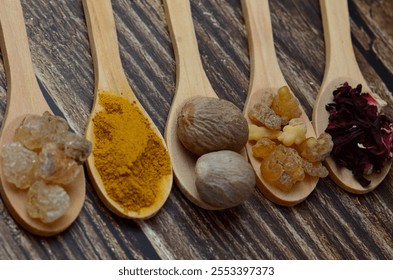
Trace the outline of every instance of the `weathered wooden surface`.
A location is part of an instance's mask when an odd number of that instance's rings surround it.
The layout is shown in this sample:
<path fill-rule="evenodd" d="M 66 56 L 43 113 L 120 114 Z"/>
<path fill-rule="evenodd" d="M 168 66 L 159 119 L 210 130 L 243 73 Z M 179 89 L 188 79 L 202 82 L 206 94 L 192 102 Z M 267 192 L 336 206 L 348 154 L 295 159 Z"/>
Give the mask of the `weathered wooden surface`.
<path fill-rule="evenodd" d="M 53 238 L 41 238 L 32 235 L 17 226 L 0 200 L 0 259 L 276 259 L 393 259 L 393 171 L 373 193 L 362 195 L 352 195 L 340 189 L 329 179 L 321 179 L 316 189 L 302 204 L 292 208 L 280 207 L 268 201 L 256 190 L 254 196 L 243 205 L 230 210 L 213 212 L 200 209 L 189 202 L 175 186 L 165 206 L 154 218 L 140 223 L 119 218 L 110 213 L 99 200 L 88 179 L 86 204 L 76 222 L 65 232 Z M 83 133 L 93 101 L 93 70 L 81 0 L 22 0 L 35 71 L 42 86 L 76 132 Z M 123 64 L 131 87 L 162 133 L 175 87 L 175 62 L 162 3 L 158 0 L 140 1 L 112 0 L 114 9 Z M 246 32 L 239 0 L 192 0 L 192 9 L 202 60 L 208 76 L 218 95 L 235 103 L 242 109 L 247 92 L 249 77 L 249 64 Z M 318 1 L 272 0 L 270 4 L 276 49 L 285 78 L 302 103 L 309 116 L 323 77 L 324 65 L 324 42 Z M 364 75 L 370 86 L 388 102 L 387 114 L 393 118 L 393 1 L 349 0 L 351 27 L 356 56 Z M 0 62 L 0 121 L 3 117 L 6 104 L 6 80 L 3 64 Z"/>

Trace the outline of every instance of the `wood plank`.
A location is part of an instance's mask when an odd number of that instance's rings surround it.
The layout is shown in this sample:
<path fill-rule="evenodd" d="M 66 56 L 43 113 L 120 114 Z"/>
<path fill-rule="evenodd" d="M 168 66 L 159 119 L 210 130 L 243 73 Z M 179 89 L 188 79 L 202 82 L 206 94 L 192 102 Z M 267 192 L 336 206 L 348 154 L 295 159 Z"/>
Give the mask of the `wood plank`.
<path fill-rule="evenodd" d="M 157 216 L 147 221 L 135 222 L 116 217 L 105 208 L 88 182 L 86 203 L 77 221 L 64 234 L 51 238 L 38 238 L 18 228 L 0 200 L 0 259 L 260 259 L 393 259 L 393 175 L 391 171 L 383 184 L 370 194 L 359 196 L 347 193 L 339 188 L 329 179 L 320 180 L 316 189 L 306 201 L 296 207 L 288 208 L 278 206 L 268 201 L 256 190 L 254 196 L 242 206 L 223 211 L 209 211 L 200 209 L 187 200 L 175 186 L 169 199 Z M 36 75 L 75 131 L 83 134 L 93 100 L 93 70 L 83 10 L 79 0 L 58 1 L 22 0 Z M 128 80 L 136 95 L 162 133 L 175 88 L 175 61 L 161 0 L 140 1 L 113 0 L 122 60 Z M 239 108 L 243 107 L 249 83 L 249 64 L 246 32 L 240 2 L 236 0 L 190 0 L 203 64 L 209 79 L 219 96 L 235 103 Z M 325 49 L 318 1 L 270 0 L 276 50 L 280 65 L 289 84 L 301 101 L 309 117 L 323 77 Z M 365 77 L 372 87 L 389 102 L 387 114 L 393 116 L 392 82 L 393 72 L 392 1 L 350 1 L 352 35 L 355 43 L 355 53 Z M 6 82 L 2 63 L 0 66 L 0 120 L 4 114 Z"/>

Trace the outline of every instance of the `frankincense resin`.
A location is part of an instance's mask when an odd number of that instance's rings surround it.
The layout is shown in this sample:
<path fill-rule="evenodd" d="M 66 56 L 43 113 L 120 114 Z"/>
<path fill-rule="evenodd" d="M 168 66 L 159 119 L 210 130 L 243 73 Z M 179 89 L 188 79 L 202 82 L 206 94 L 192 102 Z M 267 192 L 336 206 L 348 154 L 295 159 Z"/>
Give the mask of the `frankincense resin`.
<path fill-rule="evenodd" d="M 46 223 L 52 222 L 64 215 L 71 203 L 65 187 L 70 185 L 81 172 L 80 164 L 87 159 L 91 152 L 91 143 L 83 137 L 70 131 L 67 123 L 63 118 L 52 115 L 46 111 L 42 116 L 34 115 L 27 115 L 15 132 L 13 142 L 4 145 L 2 151 L 2 169 L 6 180 L 17 188 L 27 190 L 27 194 L 28 198 L 26 204 L 27 213 L 33 218 L 37 218 Z"/>
<path fill-rule="evenodd" d="M 328 171 L 321 163 L 329 154 L 333 146 L 332 137 L 327 133 L 323 133 L 317 138 L 312 137 L 306 138 L 307 130 L 306 125 L 301 117 L 301 110 L 298 100 L 290 92 L 288 87 L 284 86 L 279 89 L 276 95 L 271 98 L 266 98 L 256 105 L 248 112 L 248 116 L 252 124 L 249 125 L 249 141 L 252 142 L 252 152 L 253 156 L 261 161 L 260 171 L 263 178 L 271 185 L 285 192 L 290 192 L 297 182 L 304 180 L 306 176 L 317 177 L 327 177 Z M 266 101 L 272 99 L 271 103 Z"/>

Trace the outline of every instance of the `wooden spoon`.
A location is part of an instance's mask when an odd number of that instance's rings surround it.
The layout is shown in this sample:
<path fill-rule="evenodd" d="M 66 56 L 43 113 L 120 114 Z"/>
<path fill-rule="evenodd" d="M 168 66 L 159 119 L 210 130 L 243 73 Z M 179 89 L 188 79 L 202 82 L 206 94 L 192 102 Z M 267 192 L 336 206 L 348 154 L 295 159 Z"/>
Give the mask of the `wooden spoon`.
<path fill-rule="evenodd" d="M 323 133 L 327 127 L 329 114 L 325 108 L 326 104 L 333 102 L 333 97 L 332 92 L 340 85 L 347 82 L 354 87 L 362 83 L 362 91 L 372 93 L 363 76 L 356 61 L 350 35 L 350 24 L 348 6 L 347 1 L 343 1 L 320 0 L 322 16 L 326 49 L 326 57 L 325 74 L 323 80 L 316 102 L 313 113 L 313 122 L 317 135 Z M 342 188 L 352 193 L 360 194 L 369 192 L 375 189 L 382 181 L 388 173 L 391 166 L 391 160 L 386 164 L 380 173 L 374 173 L 366 178 L 372 181 L 368 187 L 362 187 L 354 177 L 349 169 L 337 166 L 332 158 L 329 158 L 325 161 L 330 172 L 330 177 Z"/>
<path fill-rule="evenodd" d="M 40 90 L 33 70 L 22 8 L 20 2 L 16 0 L 2 0 L 0 3 L 0 18 L 1 34 L 0 41 L 2 53 L 4 58 L 6 75 L 8 79 L 7 106 L 6 113 L 3 122 L 0 143 L 0 152 L 1 154 L 3 145 L 12 141 L 16 129 L 27 114 L 41 115 L 46 111 L 51 111 L 44 98 Z M 66 190 L 70 197 L 71 206 L 64 216 L 51 223 L 42 223 L 40 220 L 31 218 L 27 213 L 26 209 L 27 195 L 27 190 L 23 190 L 17 189 L 14 185 L 7 182 L 3 175 L 2 167 L 0 168 L 1 186 L 1 194 L 6 206 L 16 221 L 27 230 L 35 234 L 45 236 L 49 236 L 57 234 L 69 227 L 79 214 L 83 205 L 85 198 L 85 179 L 83 169 L 81 166 L 81 172 L 74 182 L 70 186 L 66 186 Z"/>
<path fill-rule="evenodd" d="M 244 113 L 249 123 L 251 122 L 247 115 L 249 111 L 255 104 L 260 102 L 264 95 L 269 94 L 276 94 L 278 89 L 284 85 L 288 86 L 280 69 L 277 59 L 274 46 L 269 6 L 268 0 L 242 0 L 242 7 L 248 34 L 250 57 L 251 74 L 250 85 L 244 109 Z M 319 179 L 315 177 L 306 176 L 305 180 L 297 183 L 290 192 L 285 192 L 269 184 L 262 176 L 260 171 L 261 161 L 255 158 L 252 154 L 252 145 L 248 143 L 246 148 L 250 162 L 254 169 L 257 176 L 257 184 L 262 193 L 270 200 L 275 203 L 286 206 L 291 206 L 302 202 L 314 189 Z M 307 137 L 315 137 L 315 132 L 303 108 L 301 117 L 304 121 L 307 127 Z"/>
<path fill-rule="evenodd" d="M 128 83 L 126 76 L 122 67 L 119 50 L 115 23 L 110 0 L 84 0 L 83 5 L 86 17 L 87 25 L 94 63 L 95 81 L 95 99 L 93 108 L 86 132 L 86 137 L 94 143 L 93 123 L 92 120 L 97 112 L 103 109 L 98 101 L 98 93 L 103 91 L 112 93 L 122 97 L 135 104 L 148 120 L 151 127 L 162 141 L 162 145 L 166 148 L 164 140 L 160 133 L 137 99 Z M 162 191 L 156 202 L 152 206 L 143 208 L 138 212 L 127 212 L 107 195 L 104 185 L 94 163 L 94 157 L 90 156 L 87 162 L 88 171 L 94 186 L 100 198 L 109 210 L 122 217 L 136 219 L 146 219 L 151 217 L 159 211 L 167 199 L 170 193 L 172 185 L 172 172 L 161 180 L 160 187 Z"/>
<path fill-rule="evenodd" d="M 176 74 L 177 78 L 176 89 L 167 121 L 165 132 L 165 137 L 172 160 L 176 184 L 182 192 L 191 202 L 204 209 L 213 210 L 217 209 L 207 204 L 200 198 L 195 185 L 195 173 L 194 171 L 197 157 L 190 152 L 182 145 L 177 136 L 177 117 L 185 101 L 192 97 L 198 96 L 218 98 L 209 81 L 203 68 L 198 48 L 191 12 L 190 2 L 185 0 L 165 0 L 164 5 L 174 49 L 176 62 Z"/>

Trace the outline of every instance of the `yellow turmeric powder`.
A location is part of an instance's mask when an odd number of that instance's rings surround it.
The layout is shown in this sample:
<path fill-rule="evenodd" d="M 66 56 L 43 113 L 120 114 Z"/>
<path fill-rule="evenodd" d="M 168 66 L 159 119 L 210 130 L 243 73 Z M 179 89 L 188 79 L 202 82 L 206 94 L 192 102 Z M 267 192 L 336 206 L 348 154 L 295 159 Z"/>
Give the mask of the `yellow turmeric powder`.
<path fill-rule="evenodd" d="M 162 143 L 160 138 L 155 134 L 147 119 L 135 104 L 120 96 L 117 96 L 107 92 L 101 92 L 98 97 L 99 104 L 104 108 L 93 117 L 94 129 L 94 137 L 93 154 L 96 168 L 101 176 L 107 195 L 116 202 L 127 212 L 137 212 L 142 208 L 151 206 L 160 195 L 159 183 L 161 179 L 171 173 L 171 166 L 169 154 Z"/>

